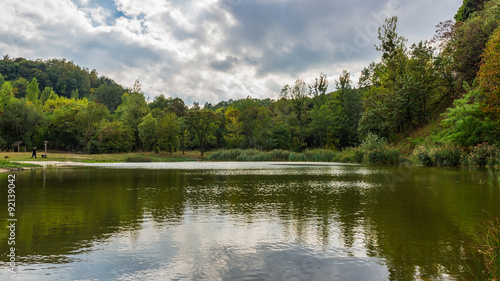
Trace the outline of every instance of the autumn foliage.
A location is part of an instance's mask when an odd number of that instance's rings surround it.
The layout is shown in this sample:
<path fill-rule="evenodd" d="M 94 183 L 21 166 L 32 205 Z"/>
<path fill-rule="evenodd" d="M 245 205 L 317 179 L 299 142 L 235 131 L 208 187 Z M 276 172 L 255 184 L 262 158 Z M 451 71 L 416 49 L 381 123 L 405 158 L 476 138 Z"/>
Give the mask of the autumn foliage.
<path fill-rule="evenodd" d="M 485 97 L 485 106 L 484 110 L 496 117 L 500 117 L 500 28 L 497 28 L 489 40 L 484 51 L 482 63 L 478 74 L 479 84 Z"/>

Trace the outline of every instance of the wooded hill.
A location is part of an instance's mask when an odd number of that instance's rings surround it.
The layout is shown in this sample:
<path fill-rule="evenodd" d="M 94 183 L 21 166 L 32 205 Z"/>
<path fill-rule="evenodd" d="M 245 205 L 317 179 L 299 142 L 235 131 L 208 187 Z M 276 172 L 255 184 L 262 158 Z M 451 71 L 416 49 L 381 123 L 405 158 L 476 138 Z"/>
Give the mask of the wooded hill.
<path fill-rule="evenodd" d="M 338 151 L 358 146 L 368 139 L 381 143 L 392 143 L 396 140 L 416 153 L 433 148 L 452 147 L 469 153 L 478 145 L 498 145 L 500 104 L 500 31 L 498 24 L 500 17 L 500 1 L 465 0 L 453 20 L 438 24 L 435 38 L 408 46 L 407 40 L 397 32 L 397 17 L 389 18 L 379 30 L 379 44 L 376 48 L 381 54 L 381 60 L 366 67 L 355 86 L 347 70 L 334 81 L 336 92 L 326 93 L 329 83 L 326 75 L 321 74 L 313 81 L 298 80 L 292 85 L 284 85 L 278 100 L 249 98 L 200 106 L 195 103 L 189 110 L 181 98 L 166 98 L 162 94 L 148 103 L 137 81 L 132 89 L 126 89 L 106 77 L 99 77 L 97 71 L 82 68 L 67 60 L 32 61 L 21 58 L 12 59 L 6 56 L 0 62 L 0 128 L 1 134 L 0 147 L 7 148 L 13 141 L 22 140 L 30 146 L 39 146 L 48 139 L 51 148 L 90 153 L 118 152 L 135 150 L 148 151 L 196 149 L 252 148 L 269 151 L 275 149 L 299 151 L 318 148 Z M 423 138 L 409 138 L 414 131 L 436 122 L 439 117 L 438 125 Z"/>

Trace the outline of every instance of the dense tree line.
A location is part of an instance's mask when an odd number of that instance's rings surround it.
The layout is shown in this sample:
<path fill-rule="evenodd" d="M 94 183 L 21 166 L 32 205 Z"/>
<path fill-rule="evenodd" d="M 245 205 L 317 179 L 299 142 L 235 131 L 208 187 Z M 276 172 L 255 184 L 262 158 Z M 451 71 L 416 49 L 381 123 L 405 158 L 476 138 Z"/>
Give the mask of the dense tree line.
<path fill-rule="evenodd" d="M 215 105 L 207 103 L 202 107 L 196 103 L 189 109 L 181 98 L 170 98 L 160 95 L 151 101 L 147 101 L 138 81 L 128 90 L 108 78 L 64 60 L 35 61 L 5 56 L 0 62 L 0 147 L 7 148 L 15 141 L 23 140 L 30 146 L 40 145 L 48 139 L 51 148 L 89 153 L 104 153 L 128 151 L 169 151 L 199 149 L 202 154 L 208 149 L 227 148 L 250 148 L 262 150 L 280 149 L 298 151 L 313 148 L 322 148 L 336 150 L 356 146 L 368 135 L 381 137 L 390 142 L 401 136 L 408 136 L 412 130 L 424 126 L 444 112 L 441 131 L 432 139 L 436 143 L 449 143 L 464 147 L 487 143 L 496 143 L 499 135 L 500 93 L 500 32 L 498 26 L 500 18 L 500 0 L 485 1 L 465 0 L 454 19 L 440 24 L 433 40 L 408 45 L 407 39 L 397 33 L 397 17 L 388 18 L 379 30 L 379 45 L 375 47 L 381 53 L 381 60 L 370 64 L 362 72 L 355 86 L 347 70 L 334 81 L 335 91 L 327 94 L 329 82 L 325 73 L 311 81 L 297 80 L 293 85 L 284 85 L 277 100 L 248 98 L 239 100 L 222 101 Z"/>

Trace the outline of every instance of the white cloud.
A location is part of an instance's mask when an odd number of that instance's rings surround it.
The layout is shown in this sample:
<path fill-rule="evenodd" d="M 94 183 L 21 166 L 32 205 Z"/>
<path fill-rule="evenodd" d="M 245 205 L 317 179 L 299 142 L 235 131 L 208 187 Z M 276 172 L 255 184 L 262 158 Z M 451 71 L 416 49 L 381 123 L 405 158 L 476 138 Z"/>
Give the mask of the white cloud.
<path fill-rule="evenodd" d="M 328 74 L 331 83 L 345 68 L 355 74 L 379 56 L 372 47 L 376 42 L 377 15 L 385 15 L 390 1 L 367 1 L 363 2 L 313 0 L 306 2 L 299 0 L 264 1 L 222 0 L 176 0 L 166 1 L 144 0 L 115 0 L 114 5 L 87 0 L 26 0 L 22 1 L 9 0 L 0 2 L 0 54 L 34 59 L 65 58 L 85 67 L 95 69 L 125 86 L 131 87 L 135 79 L 140 78 L 145 92 L 152 97 L 160 94 L 182 97 L 188 104 L 194 101 L 215 103 L 222 100 L 243 98 L 247 96 L 276 98 L 281 87 L 300 78 L 310 81 L 321 72 Z M 452 17 L 461 4 L 461 0 L 425 1 L 400 1 L 394 13 L 400 17 L 400 33 L 413 41 L 431 39 L 435 24 Z"/>

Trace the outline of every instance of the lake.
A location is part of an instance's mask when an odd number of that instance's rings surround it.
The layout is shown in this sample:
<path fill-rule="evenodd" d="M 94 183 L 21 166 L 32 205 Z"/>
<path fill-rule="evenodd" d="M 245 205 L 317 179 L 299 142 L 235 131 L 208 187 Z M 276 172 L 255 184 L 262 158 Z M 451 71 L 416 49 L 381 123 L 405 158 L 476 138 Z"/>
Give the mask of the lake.
<path fill-rule="evenodd" d="M 493 170 L 477 170 L 415 167 L 406 168 L 326 164 L 282 163 L 228 163 L 187 162 L 183 163 L 83 164 L 75 167 L 58 167 L 16 172 L 16 232 L 17 274 L 8 273 L 9 231 L 0 232 L 1 280 L 422 280 L 455 280 L 470 279 L 469 268 L 473 267 L 471 246 L 477 227 L 490 216 L 500 216 L 499 173 Z M 8 174 L 0 174 L 1 227 L 8 230 L 7 196 Z"/>

